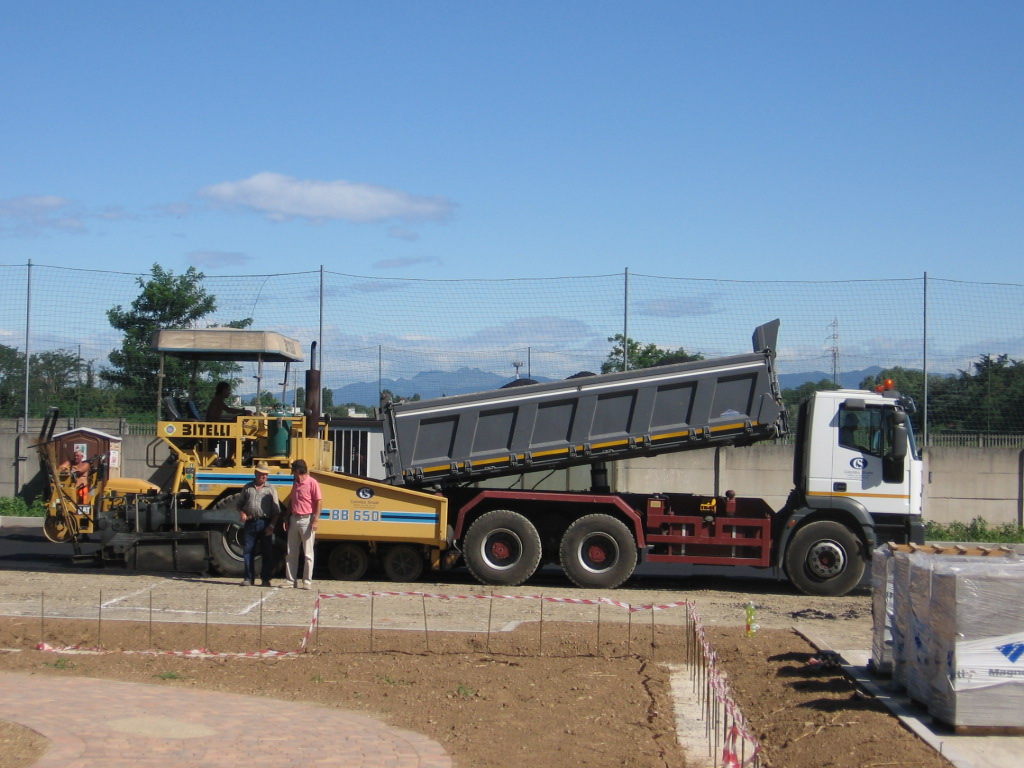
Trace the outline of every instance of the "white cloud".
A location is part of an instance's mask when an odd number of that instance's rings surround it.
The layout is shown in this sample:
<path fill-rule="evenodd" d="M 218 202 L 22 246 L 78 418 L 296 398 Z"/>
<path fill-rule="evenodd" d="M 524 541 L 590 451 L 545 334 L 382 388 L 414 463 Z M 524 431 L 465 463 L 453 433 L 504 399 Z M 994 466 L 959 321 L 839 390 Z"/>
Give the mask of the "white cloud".
<path fill-rule="evenodd" d="M 0 201 L 0 233 L 19 235 L 31 235 L 43 230 L 56 230 L 64 232 L 77 233 L 87 231 L 83 215 L 69 199 L 53 195 L 39 195 L 35 196 L 24 196 Z"/>
<path fill-rule="evenodd" d="M 412 220 L 443 220 L 451 215 L 453 204 L 442 196 L 422 197 L 383 187 L 346 181 L 301 180 L 272 172 L 262 172 L 243 180 L 223 182 L 200 189 L 198 195 L 220 204 L 248 208 L 262 213 L 275 222 L 297 218 L 319 223 L 330 219 L 358 223 L 395 219 Z"/>

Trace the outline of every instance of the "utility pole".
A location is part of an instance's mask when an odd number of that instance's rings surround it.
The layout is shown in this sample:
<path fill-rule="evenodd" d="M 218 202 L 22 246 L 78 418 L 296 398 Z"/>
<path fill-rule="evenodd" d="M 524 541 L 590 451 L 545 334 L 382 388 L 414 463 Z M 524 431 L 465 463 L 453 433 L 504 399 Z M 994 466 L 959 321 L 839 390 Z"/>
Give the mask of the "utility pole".
<path fill-rule="evenodd" d="M 831 342 L 830 353 L 832 360 L 832 379 L 833 383 L 836 387 L 840 386 L 840 378 L 841 370 L 840 366 L 839 329 L 838 318 L 834 318 L 832 323 L 828 327 L 833 332 L 825 339 Z"/>

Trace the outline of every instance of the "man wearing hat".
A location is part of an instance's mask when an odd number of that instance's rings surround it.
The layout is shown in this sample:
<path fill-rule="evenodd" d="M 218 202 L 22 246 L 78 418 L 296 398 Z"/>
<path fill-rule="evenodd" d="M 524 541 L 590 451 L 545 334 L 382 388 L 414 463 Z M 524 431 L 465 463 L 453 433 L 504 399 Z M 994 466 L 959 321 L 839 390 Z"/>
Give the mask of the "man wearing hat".
<path fill-rule="evenodd" d="M 257 541 L 259 542 L 262 557 L 261 576 L 261 587 L 271 587 L 271 576 L 273 568 L 273 538 L 274 526 L 281 512 L 280 502 L 275 488 L 267 482 L 270 468 L 266 463 L 261 461 L 254 468 L 254 480 L 244 486 L 239 496 L 237 505 L 243 526 L 244 538 L 244 552 L 243 556 L 245 575 L 241 586 L 252 586 L 255 582 L 255 558 Z"/>

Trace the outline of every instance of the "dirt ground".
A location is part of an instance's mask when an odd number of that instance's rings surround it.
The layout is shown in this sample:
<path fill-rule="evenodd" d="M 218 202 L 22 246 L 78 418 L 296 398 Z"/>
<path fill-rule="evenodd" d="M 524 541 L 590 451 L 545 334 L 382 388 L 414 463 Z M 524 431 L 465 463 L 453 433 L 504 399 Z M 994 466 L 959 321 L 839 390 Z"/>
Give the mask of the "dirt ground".
<path fill-rule="evenodd" d="M 44 675 L 82 675 L 166 686 L 183 686 L 319 703 L 377 716 L 386 722 L 430 736 L 444 746 L 459 768 L 498 768 L 527 764 L 558 768 L 621 766 L 683 768 L 688 761 L 677 741 L 668 667 L 686 662 L 688 633 L 683 610 L 639 612 L 633 617 L 550 612 L 538 621 L 536 606 L 518 600 L 519 620 L 503 622 L 500 630 L 465 631 L 402 627 L 393 605 L 379 600 L 369 627 L 322 626 L 310 636 L 310 653 L 284 658 L 225 657 L 205 659 L 126 652 L 206 647 L 220 653 L 296 648 L 306 629 L 301 625 L 279 626 L 201 623 L 71 619 L 12 614 L 0 617 L 0 648 L 21 650 L 0 653 L 0 669 Z M 880 704 L 861 695 L 838 670 L 816 663 L 815 649 L 790 628 L 796 624 L 854 644 L 832 646 L 869 648 L 870 608 L 866 591 L 842 598 L 818 599 L 795 595 L 784 585 L 753 593 L 744 581 L 722 589 L 707 589 L 692 581 L 687 592 L 618 590 L 608 596 L 634 603 L 694 599 L 737 701 L 763 748 L 762 765 L 783 768 L 907 766 L 946 768 L 949 764 L 898 722 Z M 29 766 L 46 747 L 32 732 L 0 722 L 0 768 Z M 53 645 L 102 645 L 110 654 L 68 654 L 34 650 L 42 634 Z M 756 599 L 760 632 L 748 638 L 742 626 L 744 604 Z M 142 575 L 137 582 L 104 581 L 104 594 L 144 587 Z M 276 602 L 311 599 L 299 590 L 274 590 Z M 218 584 L 215 600 L 251 591 Z M 527 592 L 565 594 L 572 590 L 558 586 L 524 587 Z M 396 589 L 396 584 L 363 584 L 360 589 Z M 42 579 L 54 591 L 53 573 Z"/>

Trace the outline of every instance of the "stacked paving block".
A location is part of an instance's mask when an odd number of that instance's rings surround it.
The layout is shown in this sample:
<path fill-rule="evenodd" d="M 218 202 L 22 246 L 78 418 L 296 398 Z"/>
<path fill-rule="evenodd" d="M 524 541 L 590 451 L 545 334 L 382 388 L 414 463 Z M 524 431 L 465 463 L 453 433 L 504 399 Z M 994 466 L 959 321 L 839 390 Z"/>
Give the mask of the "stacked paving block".
<path fill-rule="evenodd" d="M 1007 547 L 923 547 L 888 545 L 872 555 L 873 618 L 872 667 L 877 674 L 891 673 L 894 687 L 906 690 L 909 697 L 927 708 L 936 719 L 958 728 L 1024 728 L 1024 560 Z"/>

